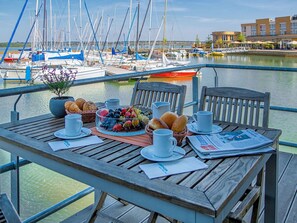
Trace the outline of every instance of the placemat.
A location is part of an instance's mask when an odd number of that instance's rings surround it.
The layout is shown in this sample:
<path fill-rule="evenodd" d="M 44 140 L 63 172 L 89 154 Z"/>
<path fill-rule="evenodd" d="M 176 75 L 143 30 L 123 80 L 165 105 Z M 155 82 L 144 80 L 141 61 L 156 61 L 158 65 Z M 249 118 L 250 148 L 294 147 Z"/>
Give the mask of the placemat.
<path fill-rule="evenodd" d="M 94 135 L 95 135 L 106 138 L 111 139 L 118 141 L 135 145 L 143 147 L 145 147 L 149 145 L 151 145 L 150 138 L 147 134 L 145 134 L 134 136 L 114 136 L 101 133 L 95 128 L 97 127 L 92 127 L 94 128 L 91 128 L 93 136 Z"/>

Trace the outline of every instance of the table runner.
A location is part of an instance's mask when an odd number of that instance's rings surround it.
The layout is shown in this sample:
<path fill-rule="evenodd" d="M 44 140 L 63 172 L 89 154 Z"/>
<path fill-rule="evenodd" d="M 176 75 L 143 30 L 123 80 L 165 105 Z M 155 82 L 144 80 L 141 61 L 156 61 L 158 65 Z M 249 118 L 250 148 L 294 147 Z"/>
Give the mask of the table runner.
<path fill-rule="evenodd" d="M 95 135 L 106 138 L 118 141 L 135 145 L 143 147 L 145 147 L 152 144 L 150 138 L 150 136 L 146 134 L 139 135 L 135 136 L 114 136 L 101 133 L 95 128 L 97 127 L 92 127 L 94 128 L 91 128 L 93 136 L 94 135 Z"/>

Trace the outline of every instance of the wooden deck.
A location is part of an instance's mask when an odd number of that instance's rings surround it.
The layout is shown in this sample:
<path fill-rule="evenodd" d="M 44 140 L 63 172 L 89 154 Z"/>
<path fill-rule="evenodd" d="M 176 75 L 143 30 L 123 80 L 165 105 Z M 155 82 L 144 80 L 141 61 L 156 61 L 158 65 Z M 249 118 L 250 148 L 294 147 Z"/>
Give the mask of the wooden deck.
<path fill-rule="evenodd" d="M 297 155 L 286 153 L 281 152 L 279 162 L 279 179 L 278 214 L 278 223 L 297 223 L 297 173 L 296 169 L 297 165 Z M 96 220 L 96 223 L 124 222 L 129 223 L 139 223 L 146 222 L 149 216 L 149 212 L 145 210 L 130 204 L 126 206 L 114 199 L 110 197 L 108 197 L 105 202 L 104 206 Z M 69 223 L 84 222 L 84 220 L 88 214 L 91 208 L 91 206 L 71 217 L 62 222 L 65 223 Z M 161 223 L 170 222 L 165 219 L 159 216 L 156 222 Z M 263 210 L 260 218 L 260 222 L 264 222 L 263 215 Z M 249 222 L 247 218 L 247 222 Z"/>

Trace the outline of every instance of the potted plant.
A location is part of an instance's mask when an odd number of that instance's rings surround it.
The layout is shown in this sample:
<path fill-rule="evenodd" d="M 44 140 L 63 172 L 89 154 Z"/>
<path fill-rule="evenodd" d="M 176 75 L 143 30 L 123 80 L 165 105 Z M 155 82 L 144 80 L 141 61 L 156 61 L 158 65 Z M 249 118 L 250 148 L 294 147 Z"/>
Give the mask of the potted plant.
<path fill-rule="evenodd" d="M 55 94 L 56 94 L 56 97 L 52 97 L 50 100 L 49 104 L 49 108 L 52 114 L 56 117 L 60 118 L 65 116 L 66 114 L 65 110 L 64 105 L 66 101 L 74 101 L 74 98 L 70 96 L 63 96 L 70 88 L 73 84 L 76 77 L 77 71 L 74 71 L 70 69 L 60 66 L 51 68 L 45 65 L 42 69 L 42 74 L 41 79 L 44 84 L 48 86 L 49 90 Z"/>

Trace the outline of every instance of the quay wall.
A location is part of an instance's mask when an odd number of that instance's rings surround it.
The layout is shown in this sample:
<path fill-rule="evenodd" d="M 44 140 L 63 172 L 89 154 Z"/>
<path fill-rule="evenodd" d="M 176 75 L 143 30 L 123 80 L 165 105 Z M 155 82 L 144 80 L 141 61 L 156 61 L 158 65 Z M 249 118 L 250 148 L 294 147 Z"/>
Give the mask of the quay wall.
<path fill-rule="evenodd" d="M 253 55 L 270 56 L 275 56 L 292 57 L 297 57 L 297 50 L 248 50 L 248 51 L 240 53 L 236 53 L 238 54 L 247 55 Z"/>

